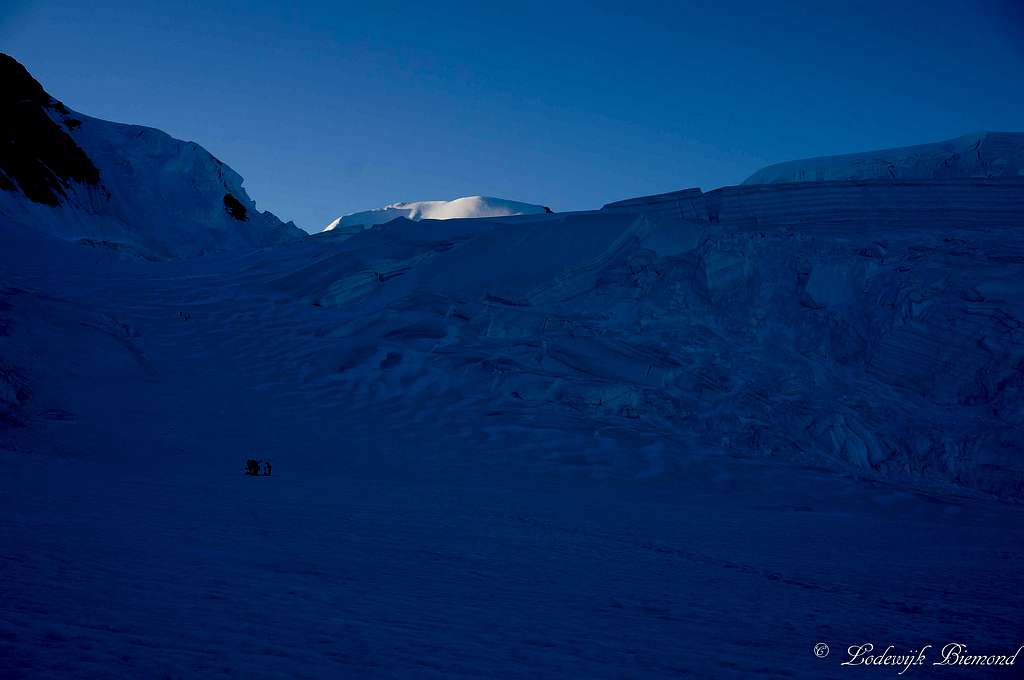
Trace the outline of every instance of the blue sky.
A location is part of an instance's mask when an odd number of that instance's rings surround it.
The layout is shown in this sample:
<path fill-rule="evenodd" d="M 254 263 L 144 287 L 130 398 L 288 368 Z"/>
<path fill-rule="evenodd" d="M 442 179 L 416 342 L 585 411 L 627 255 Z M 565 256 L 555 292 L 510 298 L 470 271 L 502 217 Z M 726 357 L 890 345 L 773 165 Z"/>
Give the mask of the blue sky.
<path fill-rule="evenodd" d="M 933 141 L 981 129 L 1024 130 L 1024 3 L 996 0 L 984 2 L 643 2 L 330 2 L 41 2 L 0 0 L 0 48 L 21 60 L 52 94 L 80 112 L 108 119 L 150 125 L 199 143 L 240 172 L 258 206 L 315 231 L 338 215 L 394 202 L 485 194 L 549 205 L 556 210 L 593 208 L 611 200 L 693 186 L 707 189 L 738 182 L 762 165 L 787 159 Z"/>

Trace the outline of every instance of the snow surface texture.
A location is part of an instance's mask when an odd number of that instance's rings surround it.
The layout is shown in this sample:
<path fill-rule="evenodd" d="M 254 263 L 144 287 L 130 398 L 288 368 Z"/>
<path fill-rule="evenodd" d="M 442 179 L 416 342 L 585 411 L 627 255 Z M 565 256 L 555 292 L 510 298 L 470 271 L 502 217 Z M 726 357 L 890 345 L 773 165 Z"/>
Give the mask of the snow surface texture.
<path fill-rule="evenodd" d="M 548 207 L 491 197 L 477 196 L 470 196 L 447 201 L 427 201 L 395 203 L 379 209 L 353 213 L 339 217 L 326 226 L 323 231 L 334 231 L 347 234 L 352 234 L 374 225 L 386 223 L 401 217 L 415 221 L 426 219 L 440 220 L 497 217 L 548 213 L 552 212 Z"/>
<path fill-rule="evenodd" d="M 869 152 L 797 160 L 772 165 L 759 170 L 743 182 L 747 185 L 756 184 L 841 180 L 878 179 L 930 179 L 1016 177 L 1024 175 L 1024 133 L 980 132 L 941 142 Z"/>
<path fill-rule="evenodd" d="M 610 211 L 443 222 L 392 222 L 340 242 L 320 237 L 256 252 L 152 263 L 19 230 L 0 230 L 0 348 L 6 426 L 0 432 L 0 653 L 6 676 L 513 677 L 850 677 L 839 650 L 866 640 L 907 647 L 959 639 L 977 650 L 1017 649 L 1024 517 L 1018 504 L 992 501 L 991 493 L 1019 498 L 1019 444 L 1007 439 L 1020 429 L 1020 373 L 1010 372 L 1021 296 L 1013 230 L 960 230 L 940 238 L 924 226 L 878 238 L 834 227 L 758 230 Z M 273 478 L 245 478 L 240 465 L 251 456 L 274 461 Z M 810 651 L 821 640 L 836 651 L 824 661 Z"/>
<path fill-rule="evenodd" d="M 54 100 L 31 103 L 37 118 L 47 117 L 56 124 L 26 140 L 41 150 L 69 137 L 82 150 L 99 174 L 98 182 L 62 181 L 56 192 L 56 206 L 28 199 L 16 179 L 0 183 L 0 217 L 8 224 L 27 229 L 41 229 L 65 239 L 82 241 L 94 247 L 113 248 L 151 259 L 186 257 L 224 250 L 256 248 L 306 237 L 293 223 L 284 224 L 269 212 L 259 212 L 242 187 L 242 177 L 195 143 L 179 141 L 156 129 L 113 123 L 78 114 Z M 5 55 L 0 55 L 7 88 L 43 91 L 18 64 Z M 5 119 L 11 137 L 27 136 L 25 102 L 17 101 L 6 105 L 17 112 Z"/>
<path fill-rule="evenodd" d="M 398 219 L 342 239 L 327 235 L 162 262 L 67 239 L 66 228 L 36 229 L 0 216 L 0 677 L 525 677 L 876 678 L 880 669 L 840 667 L 845 647 L 866 642 L 907 650 L 958 640 L 977 653 L 1012 653 L 1019 647 L 1024 523 L 1021 445 L 1024 393 L 1024 179 L 845 181 L 691 190 L 612 203 L 600 211 L 440 221 Z M 199 177 L 166 175 L 172 187 L 211 179 L 204 155 L 185 151 Z M 121 236 L 139 244 L 154 235 L 151 223 L 116 222 Z M 250 457 L 273 460 L 273 477 L 244 477 L 241 465 Z M 82 230 L 111 224 L 109 213 L 81 211 Z M 927 668 L 928 676 L 961 677 L 993 669 Z M 76 137 L 104 175 L 110 165 L 85 136 Z M 811 652 L 818 641 L 834 648 L 825 660 Z"/>

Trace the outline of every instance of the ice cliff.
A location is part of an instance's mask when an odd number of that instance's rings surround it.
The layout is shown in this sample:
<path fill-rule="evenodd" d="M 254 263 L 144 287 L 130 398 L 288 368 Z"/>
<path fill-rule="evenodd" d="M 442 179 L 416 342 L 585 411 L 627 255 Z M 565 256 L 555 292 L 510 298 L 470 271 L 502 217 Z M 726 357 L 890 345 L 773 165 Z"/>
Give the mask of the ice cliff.
<path fill-rule="evenodd" d="M 333 348 L 323 360 L 342 371 L 337 380 L 368 400 L 389 398 L 410 385 L 440 401 L 460 395 L 460 409 L 477 408 L 493 422 L 532 423 L 531 428 L 580 432 L 583 457 L 595 466 L 628 466 L 624 459 L 605 460 L 582 432 L 592 431 L 622 443 L 613 450 L 659 450 L 659 474 L 680 474 L 693 451 L 713 451 L 855 470 L 866 476 L 923 486 L 951 484 L 1009 498 L 1024 492 L 1024 460 L 1019 442 L 1024 413 L 1024 179 L 810 183 L 767 187 L 732 187 L 707 194 L 692 190 L 610 204 L 601 211 L 479 221 L 393 223 L 322 250 L 317 262 L 279 274 L 271 287 L 339 314 Z"/>
<path fill-rule="evenodd" d="M 780 163 L 763 168 L 744 181 L 745 185 L 813 181 L 877 179 L 934 179 L 1012 177 L 1024 175 L 1024 133 L 980 132 L 941 142 L 868 152 L 806 159 Z"/>

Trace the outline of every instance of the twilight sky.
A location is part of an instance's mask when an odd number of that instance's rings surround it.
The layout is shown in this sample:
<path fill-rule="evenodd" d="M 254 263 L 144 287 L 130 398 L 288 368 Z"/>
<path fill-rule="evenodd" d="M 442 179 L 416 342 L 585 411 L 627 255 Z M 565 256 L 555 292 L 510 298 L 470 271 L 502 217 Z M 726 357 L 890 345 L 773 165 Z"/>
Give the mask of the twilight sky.
<path fill-rule="evenodd" d="M 805 2 L 676 1 L 367 2 L 61 1 L 0 0 L 0 49 L 20 60 L 49 92 L 82 113 L 117 121 L 151 125 L 183 139 L 196 141 L 239 172 L 257 205 L 314 232 L 340 214 L 396 202 L 484 194 L 549 205 L 556 210 L 595 208 L 610 200 L 695 186 L 708 189 L 739 182 L 763 164 L 795 158 L 927 142 L 985 129 L 1024 131 L 1024 4 L 1018 0 Z"/>

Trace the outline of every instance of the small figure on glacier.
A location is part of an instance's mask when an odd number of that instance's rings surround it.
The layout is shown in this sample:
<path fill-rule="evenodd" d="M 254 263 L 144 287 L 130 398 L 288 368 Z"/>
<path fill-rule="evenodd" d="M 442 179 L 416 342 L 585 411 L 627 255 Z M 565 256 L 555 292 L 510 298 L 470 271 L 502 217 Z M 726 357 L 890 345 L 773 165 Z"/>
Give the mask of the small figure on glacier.
<path fill-rule="evenodd" d="M 263 461 L 263 476 L 271 476 L 272 467 L 270 461 Z"/>

